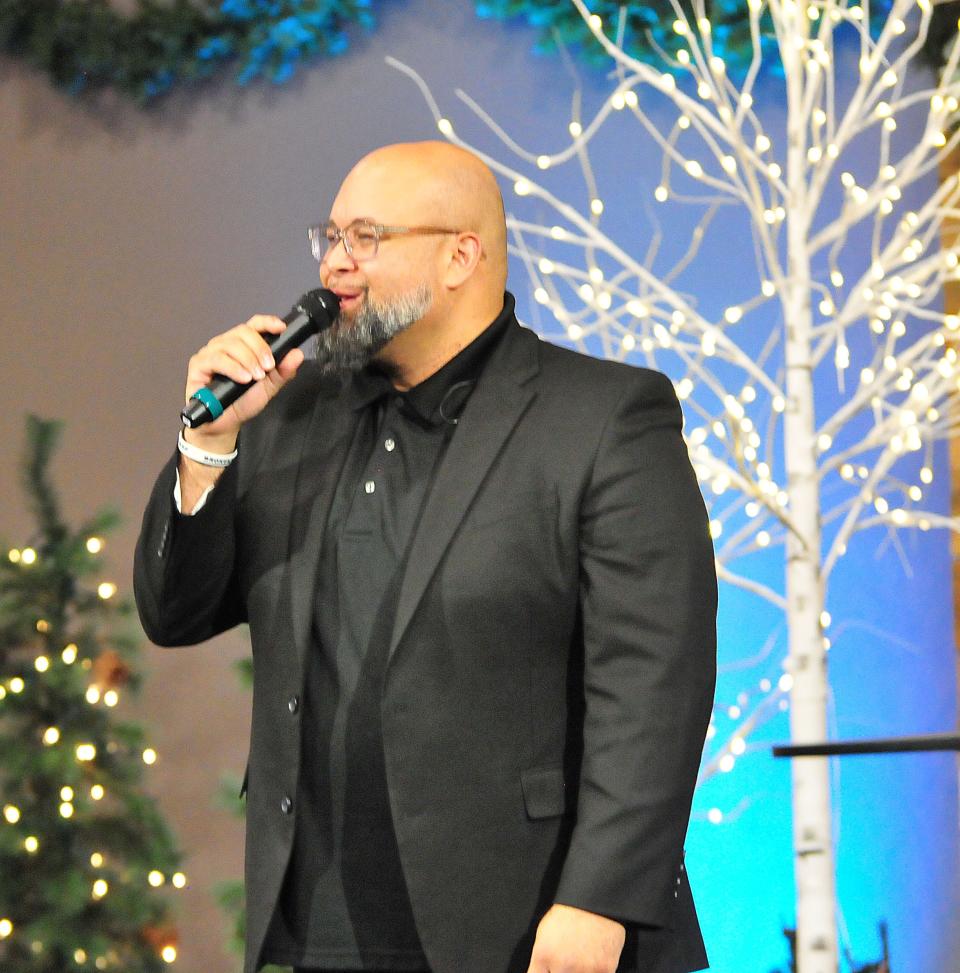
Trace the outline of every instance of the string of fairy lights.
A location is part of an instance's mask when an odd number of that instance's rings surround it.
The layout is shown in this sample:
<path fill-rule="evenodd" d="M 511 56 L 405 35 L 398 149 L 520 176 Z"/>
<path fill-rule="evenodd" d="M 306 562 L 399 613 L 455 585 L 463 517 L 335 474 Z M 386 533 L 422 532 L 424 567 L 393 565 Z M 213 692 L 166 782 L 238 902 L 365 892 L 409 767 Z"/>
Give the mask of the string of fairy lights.
<path fill-rule="evenodd" d="M 784 465 L 784 416 L 789 402 L 783 363 L 786 330 L 806 327 L 811 338 L 810 369 L 832 363 L 840 404 L 818 421 L 813 449 L 825 541 L 821 565 L 824 587 L 855 533 L 870 529 L 960 529 L 956 519 L 923 506 L 935 478 L 934 444 L 958 432 L 948 401 L 960 385 L 956 343 L 960 318 L 936 308 L 946 281 L 960 279 L 960 245 L 948 221 L 958 212 L 960 181 L 952 174 L 911 208 L 911 186 L 930 176 L 959 143 L 960 45 L 952 43 L 942 73 L 927 88 L 907 83 L 909 69 L 927 37 L 931 0 L 896 0 L 874 37 L 863 5 L 832 0 L 747 0 L 755 56 L 739 83 L 729 77 L 702 2 L 690 17 L 676 4 L 675 49 L 663 51 L 665 72 L 627 56 L 620 45 L 625 21 L 607 23 L 573 0 L 616 66 L 613 90 L 587 119 L 578 92 L 562 150 L 548 154 L 523 147 L 468 94 L 456 95 L 514 159 L 509 163 L 460 137 L 417 72 L 392 58 L 387 62 L 416 82 L 444 138 L 477 152 L 512 187 L 511 252 L 525 267 L 535 305 L 546 312 L 538 330 L 592 353 L 660 368 L 672 377 L 686 415 L 685 436 L 710 512 L 719 578 L 787 612 L 786 596 L 735 563 L 785 544 L 796 523 Z M 663 236 L 658 229 L 639 256 L 607 234 L 600 224 L 612 201 L 603 199 L 589 155 L 590 143 L 617 117 L 631 117 L 664 154 L 653 202 L 698 204 L 704 213 L 674 266 L 654 271 Z M 676 285 L 697 256 L 716 212 L 733 204 L 748 214 L 757 290 L 713 315 Z M 758 729 L 789 706 L 794 680 L 787 659 L 781 670 L 715 707 L 701 779 L 732 771 Z M 764 72 L 760 18 L 767 13 L 774 26 L 790 106 L 785 146 L 761 121 L 755 89 Z M 578 164 L 585 189 L 581 201 L 571 202 L 550 189 L 549 172 L 567 162 Z M 838 80 L 835 44 L 859 52 L 853 79 Z M 806 278 L 785 262 L 788 246 L 806 260 Z M 825 597 L 819 621 L 824 650 L 831 648 Z M 712 808 L 706 818 L 716 825 L 743 813 Z M 553 215 L 554 222 L 526 218 L 530 201 Z M 849 152 L 867 141 L 872 151 Z"/>
<path fill-rule="evenodd" d="M 147 888 L 158 889 L 167 886 L 183 891 L 189 883 L 186 874 L 178 869 L 170 874 L 156 867 L 137 874 L 127 865 L 116 869 L 107 850 L 95 849 L 89 855 L 89 897 L 94 903 L 108 896 L 116 883 L 142 882 Z M 58 666 L 69 667 L 78 666 L 91 675 L 83 698 L 91 706 L 117 707 L 121 700 L 119 689 L 113 686 L 105 687 L 98 681 L 94 660 L 83 655 L 76 642 L 70 642 L 57 654 L 38 653 L 33 660 L 33 679 L 41 680 Z M 17 828 L 22 836 L 19 843 L 27 860 L 43 853 L 44 836 L 35 819 L 45 817 L 8 801 L 0 812 L 7 827 Z M 108 788 L 98 781 L 86 784 L 82 790 L 65 783 L 57 793 L 59 818 L 65 823 L 77 820 L 78 802 L 91 802 L 90 808 L 109 800 Z M 73 959 L 78 969 L 89 968 L 100 970 L 118 969 L 121 959 L 115 951 L 93 956 L 79 946 L 74 950 Z M 76 763 L 95 769 L 100 754 L 96 743 L 88 739 L 70 743 Z M 31 674 L 13 676 L 0 683 L 0 701 L 31 692 Z M 8 550 L 7 555 L 9 562 L 28 570 L 40 562 L 40 554 L 32 546 Z M 66 736 L 60 726 L 52 724 L 42 729 L 41 738 L 44 747 L 52 748 L 64 745 Z M 167 964 L 174 964 L 178 957 L 177 943 L 160 941 L 156 943 L 158 955 Z M 96 587 L 97 596 L 104 602 L 116 597 L 118 589 L 114 581 L 102 580 Z M 18 932 L 11 917 L 0 915 L 0 941 L 9 939 Z M 147 746 L 138 753 L 144 766 L 153 767 L 160 757 L 155 748 Z M 97 555 L 104 549 L 104 538 L 92 536 L 85 543 L 88 554 Z M 41 636 L 50 632 L 50 624 L 44 617 L 36 620 L 36 630 Z M 117 755 L 122 745 L 111 738 L 104 745 L 109 755 Z M 35 940 L 30 945 L 33 953 L 40 954 L 44 949 L 43 941 Z"/>

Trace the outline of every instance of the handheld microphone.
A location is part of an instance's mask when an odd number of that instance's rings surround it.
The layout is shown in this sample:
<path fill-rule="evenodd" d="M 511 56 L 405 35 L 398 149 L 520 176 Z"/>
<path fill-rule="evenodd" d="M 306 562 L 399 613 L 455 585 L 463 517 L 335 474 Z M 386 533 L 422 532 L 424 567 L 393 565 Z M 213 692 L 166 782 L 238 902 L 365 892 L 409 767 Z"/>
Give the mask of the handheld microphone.
<path fill-rule="evenodd" d="M 339 313 L 339 300 L 332 290 L 317 288 L 303 295 L 297 303 L 283 319 L 288 326 L 282 333 L 269 336 L 266 341 L 277 364 L 288 352 L 302 344 L 308 337 L 330 327 Z M 255 382 L 241 384 L 221 375 L 215 375 L 213 381 L 195 392 L 181 414 L 182 424 L 188 428 L 194 428 L 218 418 L 224 410 L 246 392 Z"/>

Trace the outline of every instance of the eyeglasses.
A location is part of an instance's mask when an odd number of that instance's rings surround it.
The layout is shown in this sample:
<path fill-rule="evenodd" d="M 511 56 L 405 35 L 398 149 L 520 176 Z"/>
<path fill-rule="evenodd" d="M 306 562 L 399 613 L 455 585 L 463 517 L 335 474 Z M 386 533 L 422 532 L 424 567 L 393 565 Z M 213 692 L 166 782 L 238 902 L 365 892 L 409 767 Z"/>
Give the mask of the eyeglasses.
<path fill-rule="evenodd" d="M 377 255 L 380 240 L 386 237 L 399 234 L 422 235 L 447 234 L 456 233 L 461 231 L 446 228 L 430 226 L 415 227 L 393 226 L 377 224 L 365 219 L 357 219 L 341 230 L 333 221 L 310 227 L 308 231 L 312 255 L 320 263 L 331 250 L 342 240 L 347 254 L 356 261 L 369 260 Z"/>

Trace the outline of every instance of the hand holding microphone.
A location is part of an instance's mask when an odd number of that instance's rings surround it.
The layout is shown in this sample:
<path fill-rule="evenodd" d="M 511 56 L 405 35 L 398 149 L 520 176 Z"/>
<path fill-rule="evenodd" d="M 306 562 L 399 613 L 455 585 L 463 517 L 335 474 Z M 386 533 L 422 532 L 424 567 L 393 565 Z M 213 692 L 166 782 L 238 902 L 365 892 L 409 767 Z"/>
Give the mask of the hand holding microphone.
<path fill-rule="evenodd" d="M 305 294 L 283 319 L 267 315 L 256 315 L 247 322 L 213 339 L 191 359 L 187 378 L 187 403 L 181 414 L 182 422 L 189 430 L 208 423 L 214 424 L 207 434 L 227 433 L 232 425 L 234 437 L 241 424 L 256 415 L 296 372 L 304 357 L 297 349 L 309 336 L 329 327 L 337 317 L 340 301 L 331 291 L 319 288 Z M 231 410 L 231 406 L 242 398 L 244 402 Z M 232 423 L 227 417 L 229 410 L 234 413 Z M 217 422 L 222 417 L 227 421 Z"/>
<path fill-rule="evenodd" d="M 189 456 L 180 456 L 179 478 L 181 510 L 192 511 L 204 492 L 215 484 L 233 455 L 241 425 L 258 414 L 296 373 L 305 358 L 299 347 L 310 335 L 331 326 L 339 310 L 339 299 L 330 290 L 316 289 L 304 295 L 284 319 L 269 315 L 256 315 L 243 324 L 213 338 L 190 359 L 186 387 L 186 405 L 180 416 L 186 429 L 182 434 L 181 452 L 193 445 L 199 454 L 200 463 Z M 222 457 L 225 462 L 209 461 L 214 457 Z"/>

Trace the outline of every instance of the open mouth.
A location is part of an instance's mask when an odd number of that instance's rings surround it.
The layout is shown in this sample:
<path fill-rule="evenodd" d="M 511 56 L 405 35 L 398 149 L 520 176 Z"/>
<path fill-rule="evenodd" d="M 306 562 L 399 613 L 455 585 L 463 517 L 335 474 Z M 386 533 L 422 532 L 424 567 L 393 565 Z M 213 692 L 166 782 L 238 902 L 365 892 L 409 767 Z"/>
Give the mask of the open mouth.
<path fill-rule="evenodd" d="M 341 313 L 345 311 L 349 311 L 356 308 L 362 300 L 364 295 L 362 291 L 353 293 L 334 291 L 339 300 Z"/>

